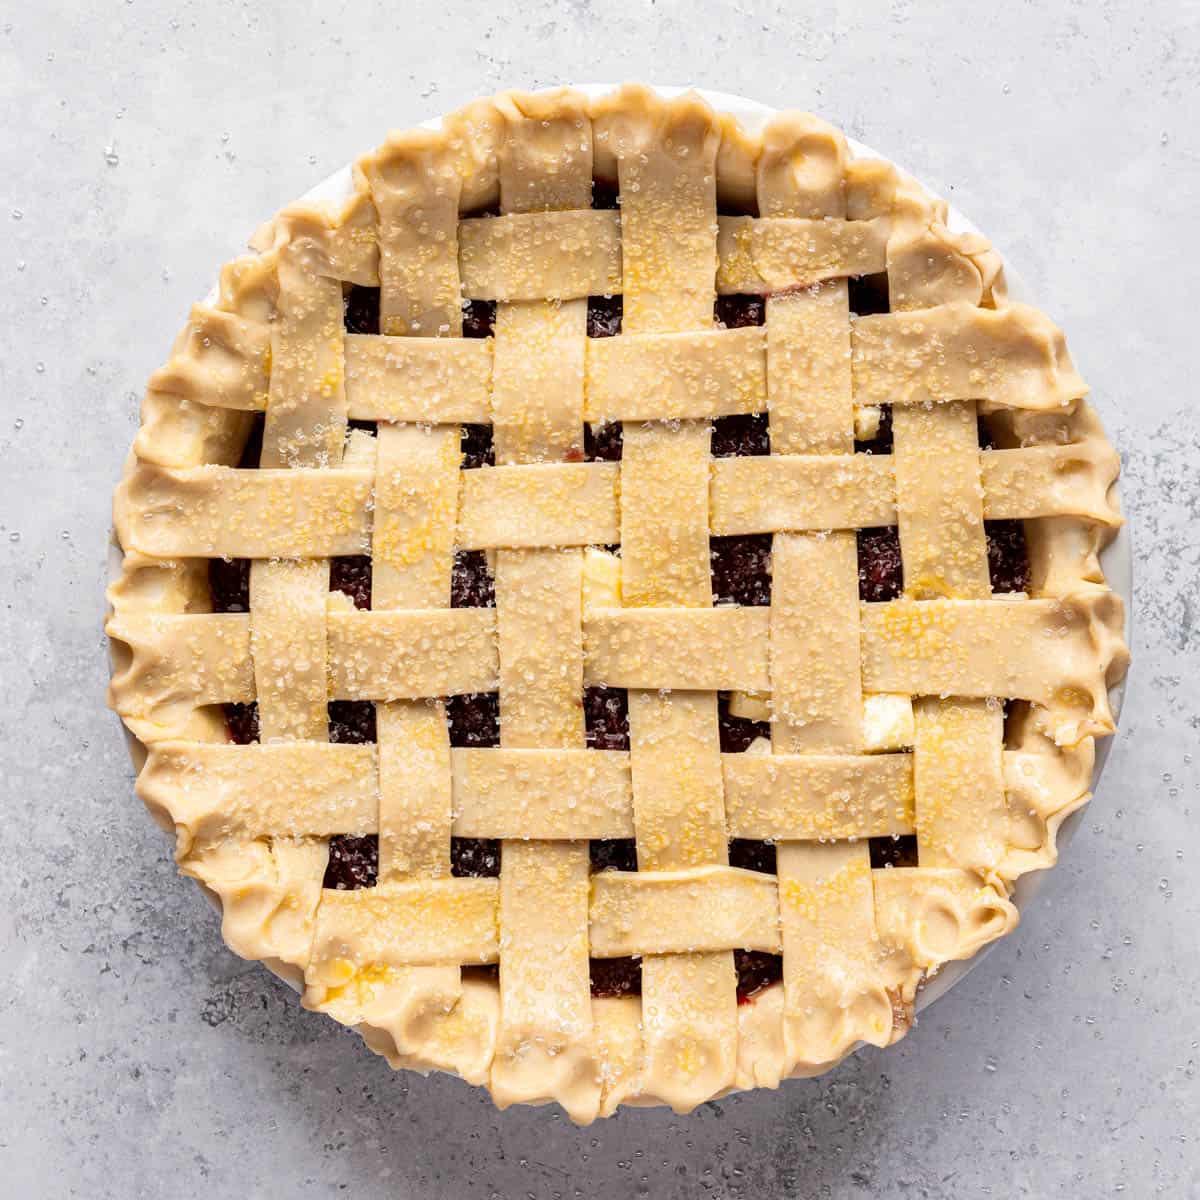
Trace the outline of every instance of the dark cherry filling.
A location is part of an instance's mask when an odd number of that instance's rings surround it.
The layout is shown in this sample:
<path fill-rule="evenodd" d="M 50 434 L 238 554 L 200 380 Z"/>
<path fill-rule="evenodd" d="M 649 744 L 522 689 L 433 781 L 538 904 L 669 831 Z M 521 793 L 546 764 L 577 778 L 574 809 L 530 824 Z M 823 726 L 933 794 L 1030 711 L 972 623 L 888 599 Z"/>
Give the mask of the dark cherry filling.
<path fill-rule="evenodd" d="M 451 838 L 451 872 L 454 877 L 471 877 L 494 878 L 500 875 L 500 841 L 495 839 Z"/>
<path fill-rule="evenodd" d="M 583 700 L 587 748 L 598 750 L 628 751 L 629 745 L 628 693 L 625 689 L 594 686 L 585 689 Z M 600 843 L 592 842 L 593 847 Z"/>
<path fill-rule="evenodd" d="M 339 591 L 350 597 L 357 609 L 369 610 L 371 606 L 372 586 L 372 561 L 368 555 L 336 557 L 330 560 L 330 591 Z"/>
<path fill-rule="evenodd" d="M 712 585 L 715 602 L 730 602 L 745 606 L 765 606 L 770 604 L 771 587 L 770 562 L 772 534 L 754 534 L 744 536 L 716 537 L 710 538 L 710 554 Z"/>
<path fill-rule="evenodd" d="M 591 996 L 602 998 L 640 995 L 642 986 L 640 958 L 624 957 L 620 958 L 603 959 L 591 958 L 590 963 Z"/>
<path fill-rule="evenodd" d="M 260 727 L 257 701 L 248 703 L 228 703 L 223 706 L 227 729 L 230 740 L 236 744 L 245 745 L 256 743 L 260 740 Z"/>
<path fill-rule="evenodd" d="M 717 297 L 715 305 L 715 319 L 726 328 L 731 329 L 763 325 L 765 321 L 765 300 L 763 296 L 744 294 L 730 294 Z"/>
<path fill-rule="evenodd" d="M 213 613 L 243 613 L 249 611 L 249 581 L 250 559 L 224 559 L 209 559 L 208 569 Z"/>
<path fill-rule="evenodd" d="M 859 590 L 860 600 L 867 602 L 891 601 L 899 598 L 903 589 L 903 574 L 898 529 L 893 526 L 861 529 L 857 531 Z"/>
<path fill-rule="evenodd" d="M 743 456 L 761 456 L 770 454 L 769 421 L 767 413 L 729 415 L 716 418 L 713 422 L 711 445 L 712 458 Z"/>
<path fill-rule="evenodd" d="M 758 218 L 760 214 L 756 196 L 751 193 L 741 195 L 719 194 L 717 200 L 717 209 L 718 217 L 747 217 Z"/>
<path fill-rule="evenodd" d="M 766 722 L 758 722 L 731 715 L 728 710 L 729 698 L 728 693 L 718 693 L 718 724 L 720 747 L 721 753 L 741 753 L 747 750 L 750 744 L 758 737 L 770 738 L 770 725 Z"/>
<path fill-rule="evenodd" d="M 764 952 L 745 950 L 734 950 L 734 962 L 737 973 L 737 998 L 739 1004 L 750 1003 L 763 989 L 782 980 L 782 956 Z"/>
<path fill-rule="evenodd" d="M 855 441 L 855 449 L 856 453 L 879 454 L 891 454 L 894 446 L 892 409 L 890 405 L 883 405 L 878 429 L 874 437 L 868 441 Z"/>
<path fill-rule="evenodd" d="M 263 439 L 265 427 L 265 412 L 258 412 L 254 414 L 251 428 L 237 465 L 239 469 L 255 469 L 259 467 L 261 460 Z"/>
<path fill-rule="evenodd" d="M 614 462 L 621 460 L 623 452 L 623 425 L 619 422 L 607 422 L 599 425 L 584 424 L 584 459 L 589 462 L 604 461 Z"/>
<path fill-rule="evenodd" d="M 380 331 L 380 288 L 352 285 L 343 298 L 345 329 L 347 333 L 378 335 Z"/>
<path fill-rule="evenodd" d="M 613 337 L 621 333 L 623 312 L 623 298 L 620 294 L 611 296 L 589 296 L 587 304 L 587 336 L 593 338 Z"/>
<path fill-rule="evenodd" d="M 463 456 L 462 466 L 465 470 L 495 465 L 495 459 L 492 426 L 484 424 L 467 424 L 462 427 L 461 447 Z"/>
<path fill-rule="evenodd" d="M 349 890 L 376 886 L 378 871 L 378 835 L 353 836 L 349 835 L 334 835 L 329 841 L 329 860 L 323 884 L 326 889 Z M 375 705 L 368 701 L 332 701 L 327 704 L 330 742 L 341 744 L 363 744 L 376 742 L 376 724 Z"/>
<path fill-rule="evenodd" d="M 1029 558 L 1023 522 L 1019 520 L 999 520 L 985 522 L 991 587 L 994 593 L 1029 592 L 1031 581 Z"/>
<path fill-rule="evenodd" d="M 494 580 L 488 568 L 485 551 L 455 550 L 454 555 L 451 582 L 451 608 L 495 608 Z"/>
<path fill-rule="evenodd" d="M 981 414 L 977 414 L 977 438 L 980 449 L 985 450 L 992 450 L 996 448 L 996 443 L 985 417 Z"/>
<path fill-rule="evenodd" d="M 446 706 L 449 723 L 449 739 L 452 747 L 469 748 L 481 748 L 499 746 L 499 693 L 469 693 L 447 697 Z"/>
<path fill-rule="evenodd" d="M 591 868 L 594 873 L 609 870 L 636 872 L 638 868 L 635 839 L 614 839 L 594 840 L 589 843 L 589 849 Z"/>
<path fill-rule="evenodd" d="M 378 836 L 373 834 L 362 836 L 338 835 L 331 837 L 329 843 L 329 858 L 322 886 L 327 889 L 340 890 L 354 890 L 376 886 L 378 874 Z"/>
<path fill-rule="evenodd" d="M 370 701 L 329 701 L 328 708 L 329 737 L 331 742 L 341 744 L 370 744 L 376 742 L 376 705 Z"/>
<path fill-rule="evenodd" d="M 591 205 L 592 209 L 609 210 L 616 210 L 619 206 L 619 188 L 615 182 L 594 178 L 592 182 L 592 200 Z"/>
<path fill-rule="evenodd" d="M 855 316 L 865 316 L 890 312 L 890 293 L 887 273 L 885 272 L 865 276 L 848 278 L 849 309 Z"/>
<path fill-rule="evenodd" d="M 462 337 L 467 338 L 486 338 L 494 333 L 496 314 L 496 302 L 485 300 L 465 300 L 462 306 Z"/>
<path fill-rule="evenodd" d="M 918 863 L 917 839 L 913 834 L 897 837 L 877 837 L 869 839 L 870 863 L 872 869 L 881 869 L 889 867 L 916 867 Z"/>
<path fill-rule="evenodd" d="M 747 839 L 731 839 L 729 843 L 729 860 L 730 866 L 772 875 L 777 873 L 777 861 L 776 848 L 773 843 Z"/>

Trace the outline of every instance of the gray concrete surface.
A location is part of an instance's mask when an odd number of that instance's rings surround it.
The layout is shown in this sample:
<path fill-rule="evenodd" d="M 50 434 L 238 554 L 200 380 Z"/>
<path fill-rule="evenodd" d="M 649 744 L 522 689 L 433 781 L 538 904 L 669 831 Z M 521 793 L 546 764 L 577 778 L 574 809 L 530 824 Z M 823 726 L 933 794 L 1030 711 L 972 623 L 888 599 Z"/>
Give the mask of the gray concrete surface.
<path fill-rule="evenodd" d="M 1011 1197 L 1199 1195 L 1197 1129 L 1197 734 L 1198 458 L 1195 214 L 1200 193 L 1200 13 L 1195 2 L 1006 4 L 866 3 L 505 3 L 398 5 L 301 0 L 289 3 L 3 2 L 0 15 L 0 583 L 0 677 L 11 694 L 0 756 L 5 801 L 0 826 L 0 1193 L 16 1197 L 421 1197 L 744 1196 Z M 349 1033 L 301 1009 L 284 985 L 223 949 L 215 917 L 195 890 L 176 878 L 166 843 L 137 803 L 117 722 L 101 705 L 107 665 L 100 628 L 109 495 L 137 419 L 137 395 L 188 311 L 256 222 L 384 134 L 502 85 L 624 77 L 699 84 L 814 109 L 907 164 L 988 230 L 1066 329 L 1110 431 L 1126 455 L 1125 495 L 1137 549 L 1136 665 L 1124 723 L 1104 784 L 1068 854 L 1019 930 L 890 1054 L 866 1052 L 826 1078 L 712 1104 L 688 1119 L 636 1110 L 581 1132 L 550 1110 L 500 1113 L 460 1082 L 393 1075 Z"/>

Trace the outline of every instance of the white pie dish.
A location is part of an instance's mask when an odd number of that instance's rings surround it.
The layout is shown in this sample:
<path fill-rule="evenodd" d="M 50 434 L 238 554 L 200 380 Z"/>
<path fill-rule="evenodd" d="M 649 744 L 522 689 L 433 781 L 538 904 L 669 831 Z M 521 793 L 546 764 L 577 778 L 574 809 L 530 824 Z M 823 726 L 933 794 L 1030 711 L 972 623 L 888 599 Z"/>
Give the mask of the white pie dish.
<path fill-rule="evenodd" d="M 1123 529 L 1102 554 L 1102 561 L 1111 586 L 1123 598 L 1128 614 L 1131 602 L 1131 556 L 1128 534 Z M 758 128 L 775 111 L 755 102 L 721 93 L 700 90 L 700 94 L 715 108 L 733 114 L 750 130 Z M 918 999 L 918 1010 L 925 1007 L 961 979 L 982 956 L 978 954 L 970 960 L 950 964 L 925 987 Z M 351 190 L 351 169 L 347 166 L 310 191 L 303 199 L 307 201 L 337 201 L 346 197 Z M 1035 873 L 1018 881 L 1013 900 L 1022 912 L 1032 900 L 1039 886 L 1039 876 Z M 1007 274 L 1010 293 L 1017 299 L 1030 301 L 1027 289 L 1009 268 Z M 1059 834 L 1059 848 L 1068 844 L 1080 820 L 1077 813 L 1065 823 Z M 950 209 L 950 228 L 956 230 L 977 231 L 974 225 L 954 209 Z M 1108 753 L 1108 741 L 1098 745 L 1093 785 L 1094 791 Z M 610 91 L 611 85 L 575 85 L 590 96 Z M 851 139 L 854 154 L 887 158 Z M 114 545 L 110 564 L 113 577 L 120 571 L 120 551 Z M 1112 692 L 1112 709 L 1118 713 L 1123 696 L 1123 686 Z M 136 762 L 140 760 L 142 747 L 127 733 Z M 668 97 L 684 89 L 660 86 L 659 92 Z M 427 125 L 436 126 L 438 121 L 430 121 Z"/>

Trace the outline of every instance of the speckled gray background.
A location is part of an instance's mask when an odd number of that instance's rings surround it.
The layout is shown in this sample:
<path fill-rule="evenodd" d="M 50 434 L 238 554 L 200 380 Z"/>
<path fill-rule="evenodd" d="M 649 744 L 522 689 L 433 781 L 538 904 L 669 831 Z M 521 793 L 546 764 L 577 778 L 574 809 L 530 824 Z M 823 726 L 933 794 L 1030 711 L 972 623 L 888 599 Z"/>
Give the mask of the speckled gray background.
<path fill-rule="evenodd" d="M 445 0 L 413 7 L 321 0 L 174 3 L 0 3 L 0 622 L 0 677 L 11 696 L 0 755 L 5 793 L 0 832 L 0 1192 L 15 1197 L 352 1197 L 791 1196 L 963 1197 L 1196 1196 L 1197 1142 L 1197 767 L 1198 448 L 1195 224 L 1200 192 L 1200 12 L 1193 3 L 773 3 Z M 101 707 L 107 662 L 100 630 L 109 493 L 137 420 L 138 391 L 188 312 L 256 222 L 382 136 L 498 86 L 626 77 L 699 84 L 816 110 L 905 164 L 957 202 L 1018 265 L 1045 307 L 1064 325 L 1111 433 L 1126 455 L 1124 492 L 1137 554 L 1136 666 L 1122 730 L 1098 799 L 1024 925 L 891 1053 L 865 1052 L 827 1078 L 709 1105 L 689 1119 L 636 1110 L 581 1132 L 550 1110 L 496 1112 L 458 1081 L 396 1076 L 332 1021 L 303 1012 L 283 984 L 224 950 L 213 912 L 175 873 L 165 841 L 140 809 L 116 720 Z"/>

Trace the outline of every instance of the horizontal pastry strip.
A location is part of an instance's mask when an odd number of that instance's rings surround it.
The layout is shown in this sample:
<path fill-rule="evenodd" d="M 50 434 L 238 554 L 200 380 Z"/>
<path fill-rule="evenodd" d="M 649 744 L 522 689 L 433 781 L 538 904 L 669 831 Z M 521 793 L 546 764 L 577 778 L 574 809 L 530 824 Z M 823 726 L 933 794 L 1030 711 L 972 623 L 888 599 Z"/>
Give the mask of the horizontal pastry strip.
<path fill-rule="evenodd" d="M 809 286 L 830 279 L 881 273 L 887 269 L 887 243 L 892 223 L 886 218 L 852 221 L 832 219 L 720 217 L 718 223 L 718 256 L 717 289 L 720 294 L 739 293 L 763 294 Z"/>
<path fill-rule="evenodd" d="M 770 689 L 769 650 L 769 609 L 765 607 L 720 607 L 708 609 L 656 608 L 600 608 L 589 610 L 584 619 L 584 683 L 622 688 L 766 691 Z"/>
<path fill-rule="evenodd" d="M 762 873 L 720 865 L 673 871 L 633 872 L 606 871 L 593 874 L 589 915 L 589 953 L 600 958 L 648 954 L 664 954 L 742 949 L 781 953 L 777 879 Z"/>
<path fill-rule="evenodd" d="M 976 398 L 1017 409 L 1059 412 L 1087 392 L 1070 363 L 1060 331 L 1041 313 L 1019 304 L 996 311 L 955 303 L 916 311 L 865 316 L 851 321 L 852 385 L 857 404 L 911 404 Z M 766 411 L 767 341 L 764 327 L 580 338 L 586 345 L 585 420 L 687 419 Z M 493 339 L 346 334 L 344 379 L 348 416 L 360 420 L 486 423 L 491 420 Z M 234 318 L 217 310 L 197 308 L 171 359 L 150 381 L 151 390 L 212 406 L 261 411 L 267 406 L 271 327 Z M 486 221 L 490 226 L 525 215 Z"/>
<path fill-rule="evenodd" d="M 385 882 L 374 888 L 322 892 L 307 979 L 310 985 L 345 986 L 362 979 L 379 980 L 379 969 L 414 965 L 491 963 L 500 960 L 499 879 L 449 879 Z M 592 876 L 589 909 L 589 950 L 595 958 L 750 949 L 779 954 L 782 947 L 777 879 L 763 874 L 718 865 L 663 872 L 601 872 Z M 1012 909 L 995 889 L 982 884 L 971 873 L 959 870 L 893 868 L 871 871 L 877 922 L 884 944 L 903 947 L 925 964 L 969 954 L 995 933 L 993 922 L 1012 923 Z"/>
<path fill-rule="evenodd" d="M 467 549 L 616 544 L 620 539 L 618 498 L 619 468 L 618 463 L 545 463 L 516 466 L 503 466 L 462 472 L 456 542 Z"/>
<path fill-rule="evenodd" d="M 181 856 L 193 847 L 239 837 L 301 837 L 378 833 L 378 754 L 376 746 L 302 742 L 241 746 L 219 743 L 168 741 L 152 745 L 137 787 L 145 800 L 176 824 Z M 635 834 L 629 753 L 579 749 L 539 749 L 452 749 L 453 834 L 460 837 L 559 840 L 632 838 Z M 721 760 L 729 837 L 802 840 L 905 835 L 914 831 L 912 757 L 907 754 L 852 756 L 727 754 Z"/>
<path fill-rule="evenodd" d="M 623 286 L 620 212 L 613 210 L 578 210 L 516 214 L 463 220 L 459 225 L 459 263 L 464 295 L 474 299 L 509 301 L 574 298 L 620 293 Z M 755 293 L 814 284 L 823 280 L 885 271 L 889 221 L 882 218 L 860 221 L 733 217 L 719 217 L 717 289 L 721 294 Z"/>
<path fill-rule="evenodd" d="M 852 326 L 852 375 L 855 400 L 861 404 L 879 403 L 912 404 L 974 398 L 1020 409 L 1055 411 L 1066 408 L 1086 394 L 1087 388 L 1072 366 L 1062 333 L 1042 312 L 1026 305 L 1012 304 L 1000 309 L 983 309 L 961 300 L 931 308 L 867 316 L 857 319 Z"/>
<path fill-rule="evenodd" d="M 348 891 L 323 891 L 307 981 L 335 987 L 351 983 L 359 966 L 431 965 L 440 963 L 483 964 L 499 960 L 499 879 L 490 878 L 442 878 L 380 883 L 377 887 Z"/>
<path fill-rule="evenodd" d="M 837 455 L 833 456 L 779 455 L 724 458 L 713 461 L 710 524 L 715 535 L 870 527 L 896 524 L 896 486 L 891 455 Z M 1077 444 L 983 451 L 979 455 L 985 519 L 1032 519 L 1061 516 L 1082 517 L 1115 527 L 1122 521 L 1109 491 L 1118 471 L 1118 457 L 1105 443 L 1091 439 Z"/>
<path fill-rule="evenodd" d="M 120 487 L 116 509 L 117 530 L 124 547 L 155 557 L 323 557 L 364 553 L 369 549 L 374 480 L 370 470 L 240 470 L 228 467 L 163 468 L 142 464 Z M 714 535 L 872 527 L 896 522 L 896 500 L 892 458 L 886 455 L 773 455 L 714 459 L 711 470 L 711 530 Z M 620 537 L 618 462 L 529 464 L 461 471 L 456 543 L 466 549 L 614 544 Z M 1074 445 L 986 451 L 980 453 L 985 518 L 1084 517 L 1113 526 L 1121 521 L 1109 493 L 1116 469 L 1115 455 L 1090 441 Z"/>
<path fill-rule="evenodd" d="M 865 691 L 929 695 L 1026 699 L 1061 711 L 1074 710 L 1089 726 L 1084 732 L 1107 733 L 1113 728 L 1105 677 L 1114 630 L 1120 629 L 1120 602 L 1109 593 L 1081 593 L 1061 599 L 899 601 L 861 605 L 862 682 Z"/>
<path fill-rule="evenodd" d="M 861 655 L 864 691 L 1023 699 L 1077 712 L 1100 728 L 1111 726 L 1105 679 L 1107 644 L 1121 618 L 1109 593 L 1082 593 L 1060 599 L 893 602 L 861 605 Z M 585 682 L 619 687 L 706 690 L 768 691 L 770 687 L 767 656 L 769 608 L 722 606 L 712 609 L 592 609 L 584 617 Z M 329 698 L 375 700 L 430 697 L 495 690 L 499 678 L 494 609 L 435 609 L 384 611 L 328 611 Z M 132 659 L 124 674 L 145 676 L 147 691 L 174 700 L 189 697 L 196 705 L 255 699 L 247 614 L 198 614 L 139 617 L 132 614 L 110 621 L 110 635 L 128 645 Z"/>
<path fill-rule="evenodd" d="M 349 417 L 370 421 L 449 423 L 487 423 L 491 422 L 492 344 L 488 339 L 384 336 L 349 333 L 345 339 L 345 389 Z"/>
<path fill-rule="evenodd" d="M 767 411 L 767 364 L 765 330 L 761 327 L 680 333 L 624 334 L 616 337 L 587 339 L 584 419 L 590 421 L 642 421 L 702 418 Z"/>
<path fill-rule="evenodd" d="M 618 293 L 622 289 L 620 212 L 615 210 L 571 210 L 555 212 L 535 212 L 462 220 L 458 226 L 459 268 L 464 296 L 474 299 L 504 301 L 562 300 Z"/>
<path fill-rule="evenodd" d="M 433 609 L 392 611 L 329 611 L 327 618 L 328 683 L 330 699 L 398 700 L 493 691 L 499 686 L 495 609 Z M 255 700 L 254 672 L 250 652 L 250 619 L 248 614 L 168 614 L 115 618 L 107 625 L 110 636 L 130 647 L 131 663 L 121 677 L 142 678 L 145 692 L 161 704 L 177 704 L 185 699 L 199 705 Z"/>

